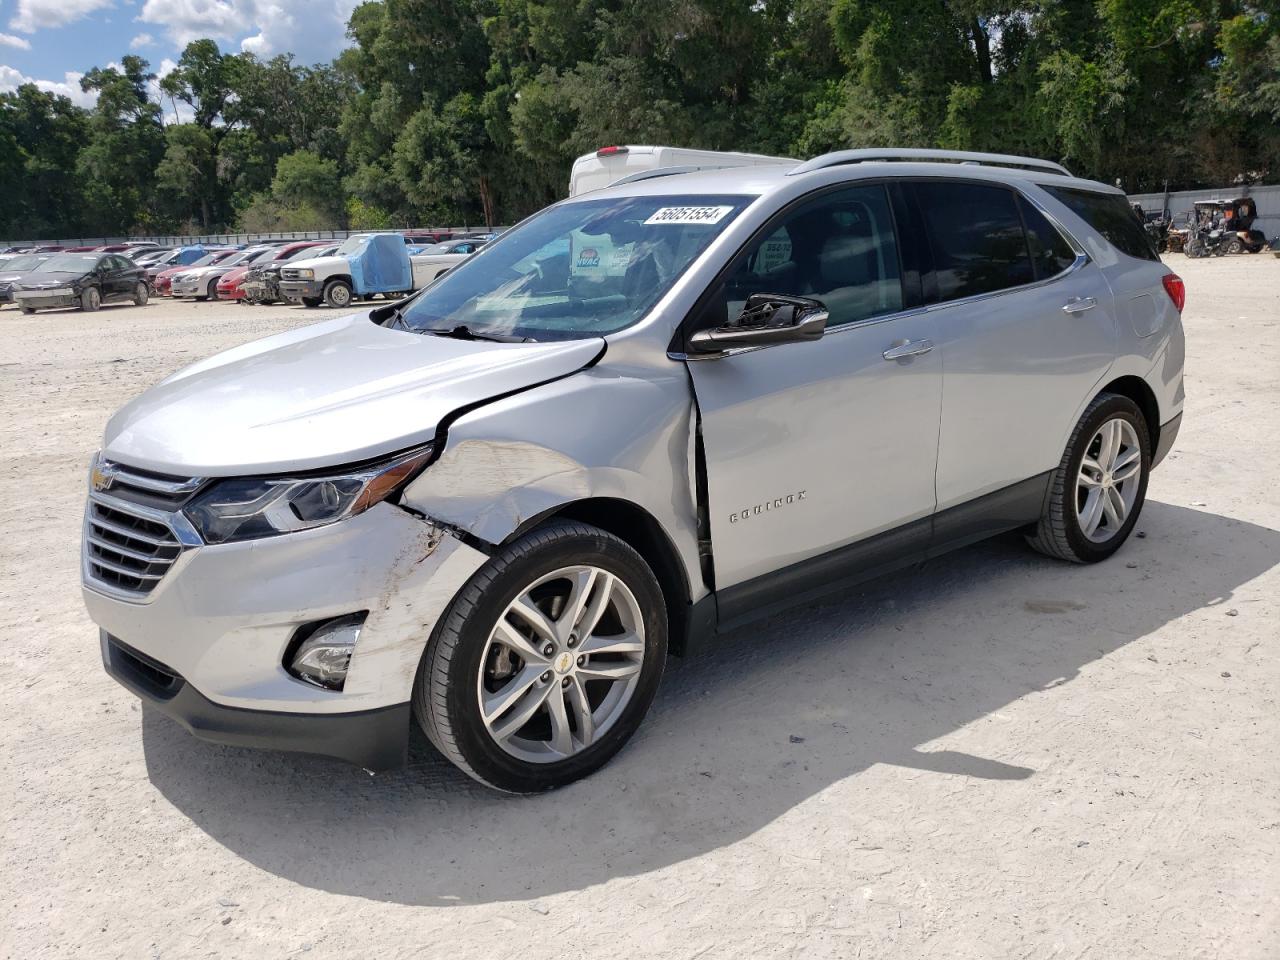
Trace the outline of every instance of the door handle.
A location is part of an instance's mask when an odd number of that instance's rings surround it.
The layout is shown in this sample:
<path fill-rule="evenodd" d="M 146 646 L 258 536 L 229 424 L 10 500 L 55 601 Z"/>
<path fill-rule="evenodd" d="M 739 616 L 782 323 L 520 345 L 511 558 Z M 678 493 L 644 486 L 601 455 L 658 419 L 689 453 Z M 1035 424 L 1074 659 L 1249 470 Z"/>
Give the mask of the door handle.
<path fill-rule="evenodd" d="M 918 341 L 903 340 L 894 344 L 884 351 L 882 355 L 884 360 L 891 361 L 906 360 L 916 356 L 926 354 L 932 350 L 934 345 L 930 339 L 923 339 Z"/>
<path fill-rule="evenodd" d="M 1083 298 L 1073 298 L 1063 305 L 1062 309 L 1065 313 L 1072 314 L 1081 313 L 1092 309 L 1097 306 L 1097 300 L 1092 297 L 1085 297 Z"/>

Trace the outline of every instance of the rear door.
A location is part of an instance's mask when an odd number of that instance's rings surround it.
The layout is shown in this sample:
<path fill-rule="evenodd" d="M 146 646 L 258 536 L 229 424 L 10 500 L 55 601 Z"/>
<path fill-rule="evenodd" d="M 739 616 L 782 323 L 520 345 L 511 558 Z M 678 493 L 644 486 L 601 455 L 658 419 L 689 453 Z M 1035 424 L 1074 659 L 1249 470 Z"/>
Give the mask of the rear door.
<path fill-rule="evenodd" d="M 845 186 L 800 203 L 777 217 L 736 259 L 700 314 L 696 327 L 716 326 L 737 315 L 752 292 L 812 297 L 825 303 L 831 316 L 823 339 L 748 350 L 688 363 L 701 418 L 715 576 L 723 622 L 732 620 L 744 607 L 764 605 L 811 586 L 813 573 L 832 579 L 850 553 L 841 549 L 898 527 L 911 530 L 895 547 L 923 550 L 928 518 L 934 508 L 934 476 L 942 371 L 939 352 L 932 349 L 935 320 L 923 310 L 909 311 L 911 284 L 906 284 L 886 185 Z"/>
<path fill-rule="evenodd" d="M 944 369 L 937 471 L 938 511 L 1012 487 L 1055 468 L 1079 410 L 1113 361 L 1116 342 L 1114 304 L 1103 273 L 1054 226 L 1044 212 L 1012 188 L 998 183 L 945 180 L 916 182 L 912 187 L 934 261 L 926 286 Z"/>

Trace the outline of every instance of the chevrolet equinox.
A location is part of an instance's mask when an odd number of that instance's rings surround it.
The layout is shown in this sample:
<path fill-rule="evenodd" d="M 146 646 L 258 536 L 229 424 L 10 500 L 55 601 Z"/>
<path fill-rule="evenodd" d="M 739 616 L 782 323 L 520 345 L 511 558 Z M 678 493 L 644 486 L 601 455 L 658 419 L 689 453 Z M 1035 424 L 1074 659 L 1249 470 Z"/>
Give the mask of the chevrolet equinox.
<path fill-rule="evenodd" d="M 1174 444 L 1183 405 L 1183 282 L 1163 266 L 1119 191 L 1031 158 L 945 151 L 842 151 L 790 166 L 650 170 L 541 210 L 411 298 L 248 343 L 183 369 L 125 406 L 109 422 L 91 470 L 83 539 L 83 592 L 110 675 L 203 740 L 333 755 L 377 772 L 403 763 L 413 721 L 443 754 L 473 777 L 503 791 L 532 792 L 563 785 L 602 767 L 634 733 L 654 698 L 667 658 L 756 618 L 1005 531 L 1022 530 L 1033 549 L 1068 562 L 1101 562 L 1124 544 L 1141 511 L 1150 472 Z"/>

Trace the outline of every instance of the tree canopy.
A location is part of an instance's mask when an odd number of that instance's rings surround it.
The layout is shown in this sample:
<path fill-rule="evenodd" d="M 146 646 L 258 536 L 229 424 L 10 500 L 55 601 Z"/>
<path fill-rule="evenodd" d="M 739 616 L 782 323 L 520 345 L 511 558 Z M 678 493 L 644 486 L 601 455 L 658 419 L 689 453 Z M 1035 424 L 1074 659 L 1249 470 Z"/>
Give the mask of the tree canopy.
<path fill-rule="evenodd" d="M 43 237 L 161 232 L 511 222 L 564 195 L 573 157 L 611 143 L 658 143 L 803 156 L 849 146 L 933 146 L 1018 153 L 1062 160 L 1076 172 L 1138 192 L 1263 180 L 1280 172 L 1280 0 L 442 0 L 365 0 L 349 18 L 349 47 L 329 65 L 225 52 L 212 39 L 194 40 L 162 79 L 137 55 L 86 72 L 81 85 L 98 96 L 90 111 L 29 85 L 0 95 L 0 176 L 8 199 L 0 208 L 0 236 Z"/>

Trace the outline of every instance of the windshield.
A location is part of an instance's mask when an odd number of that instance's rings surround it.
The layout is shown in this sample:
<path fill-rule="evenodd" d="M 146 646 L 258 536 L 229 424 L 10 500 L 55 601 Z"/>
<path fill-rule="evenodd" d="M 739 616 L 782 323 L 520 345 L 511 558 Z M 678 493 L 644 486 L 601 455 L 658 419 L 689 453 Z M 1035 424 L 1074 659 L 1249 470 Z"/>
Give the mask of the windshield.
<path fill-rule="evenodd" d="M 318 251 L 318 247 L 303 247 L 295 250 L 282 257 L 276 258 L 290 261 L 315 256 Z"/>
<path fill-rule="evenodd" d="M 8 260 L 3 266 L 4 271 L 14 271 L 29 270 L 33 269 L 49 259 L 49 255 L 21 255 Z"/>
<path fill-rule="evenodd" d="M 338 256 L 347 256 L 359 253 L 368 242 L 370 238 L 369 235 L 355 235 L 347 238 L 338 248 L 337 253 Z"/>
<path fill-rule="evenodd" d="M 39 267 L 39 272 L 56 272 L 81 273 L 90 271 L 96 267 L 101 256 L 97 254 L 70 254 L 54 256 Z"/>
<path fill-rule="evenodd" d="M 554 205 L 485 247 L 428 288 L 404 308 L 401 323 L 413 331 L 449 331 L 461 327 L 478 336 L 540 340 L 565 340 L 613 333 L 637 322 L 750 201 L 753 197 L 700 195 L 613 198 Z"/>

